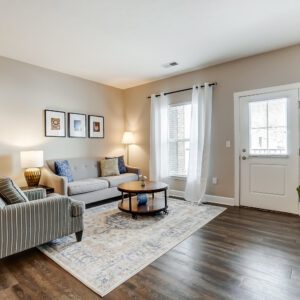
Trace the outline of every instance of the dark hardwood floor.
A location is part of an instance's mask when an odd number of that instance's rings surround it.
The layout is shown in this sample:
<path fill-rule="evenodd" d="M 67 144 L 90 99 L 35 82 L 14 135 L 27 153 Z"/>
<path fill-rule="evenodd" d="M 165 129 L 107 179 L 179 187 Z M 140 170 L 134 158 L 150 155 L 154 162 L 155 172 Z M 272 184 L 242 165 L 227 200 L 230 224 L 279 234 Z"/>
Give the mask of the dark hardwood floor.
<path fill-rule="evenodd" d="M 267 212 L 244 208 L 228 208 L 224 213 L 220 215 L 183 242 L 140 272 L 129 280 L 103 298 L 105 299 L 235 299 L 300 299 L 300 217 Z M 101 298 L 86 287 L 37 250 L 33 249 L 16 255 L 0 260 L 0 299 L 98 299 Z"/>

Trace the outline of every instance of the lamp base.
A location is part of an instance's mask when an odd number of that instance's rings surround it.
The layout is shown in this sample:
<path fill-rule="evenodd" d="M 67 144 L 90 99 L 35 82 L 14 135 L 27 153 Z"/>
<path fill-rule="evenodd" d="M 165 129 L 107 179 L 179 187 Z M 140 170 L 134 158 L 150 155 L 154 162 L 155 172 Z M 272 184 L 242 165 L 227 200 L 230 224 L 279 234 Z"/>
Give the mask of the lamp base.
<path fill-rule="evenodd" d="M 25 170 L 24 174 L 27 184 L 29 187 L 38 186 L 41 176 L 41 172 L 40 168 L 29 168 Z"/>

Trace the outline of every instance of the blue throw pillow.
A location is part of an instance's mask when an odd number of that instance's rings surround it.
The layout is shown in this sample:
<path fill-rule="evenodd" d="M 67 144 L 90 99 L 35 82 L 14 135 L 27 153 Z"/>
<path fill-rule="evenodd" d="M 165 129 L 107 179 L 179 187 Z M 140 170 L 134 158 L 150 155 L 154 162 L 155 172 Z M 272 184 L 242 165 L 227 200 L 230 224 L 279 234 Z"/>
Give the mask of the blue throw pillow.
<path fill-rule="evenodd" d="M 68 182 L 72 182 L 73 180 L 72 174 L 69 163 L 67 160 L 58 160 L 57 162 L 56 160 L 54 164 L 55 168 L 55 173 L 60 176 L 64 176 L 68 178 Z"/>
<path fill-rule="evenodd" d="M 119 173 L 122 174 L 127 173 L 127 169 L 125 165 L 124 158 L 123 156 L 118 156 L 120 157 L 107 157 L 104 159 L 109 159 L 118 158 L 118 163 Z"/>

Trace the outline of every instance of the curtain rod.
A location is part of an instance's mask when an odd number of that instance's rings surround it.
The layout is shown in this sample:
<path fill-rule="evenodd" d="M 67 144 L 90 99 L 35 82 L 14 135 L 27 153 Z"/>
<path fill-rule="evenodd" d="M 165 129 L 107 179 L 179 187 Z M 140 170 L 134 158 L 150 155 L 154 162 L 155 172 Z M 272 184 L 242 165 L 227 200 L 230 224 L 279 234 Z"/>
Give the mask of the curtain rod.
<path fill-rule="evenodd" d="M 169 92 L 164 93 L 164 95 L 167 95 L 175 93 L 182 92 L 194 89 L 192 88 L 187 88 L 185 89 L 177 90 Z M 215 83 L 209 83 L 209 86 L 216 86 L 217 84 L 217 82 L 213 82 Z M 156 94 L 155 97 L 160 97 L 160 94 Z M 204 85 L 201 85 L 200 88 L 204 88 Z M 151 99 L 151 96 L 148 96 L 147 99 Z"/>

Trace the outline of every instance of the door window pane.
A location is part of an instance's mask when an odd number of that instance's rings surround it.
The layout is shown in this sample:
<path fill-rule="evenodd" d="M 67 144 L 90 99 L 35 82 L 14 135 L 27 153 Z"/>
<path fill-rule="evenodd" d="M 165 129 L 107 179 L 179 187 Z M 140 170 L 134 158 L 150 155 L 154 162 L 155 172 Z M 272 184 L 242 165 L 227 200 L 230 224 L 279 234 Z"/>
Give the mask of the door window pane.
<path fill-rule="evenodd" d="M 276 99 L 278 100 L 274 100 L 268 101 L 268 126 L 271 127 L 276 127 L 280 126 L 285 127 L 287 126 L 287 106 L 286 99 Z"/>
<path fill-rule="evenodd" d="M 282 152 L 286 154 L 287 144 L 287 139 L 286 141 L 287 133 L 286 128 L 282 127 L 276 127 L 272 128 L 269 128 L 269 150 L 275 154 L 279 153 L 280 155 Z"/>
<path fill-rule="evenodd" d="M 288 153 L 287 144 L 287 98 L 282 98 L 280 99 L 275 99 L 264 101 L 257 101 L 249 103 L 249 141 L 250 148 L 249 153 L 253 155 L 285 155 Z"/>
<path fill-rule="evenodd" d="M 251 123 L 251 127 L 252 129 L 257 128 L 266 128 L 267 126 L 267 102 L 263 101 L 259 101 L 261 102 L 254 102 L 250 103 L 250 109 Z"/>
<path fill-rule="evenodd" d="M 267 149 L 267 128 L 257 129 L 256 128 L 251 130 L 251 148 L 253 149 L 262 150 Z"/>

